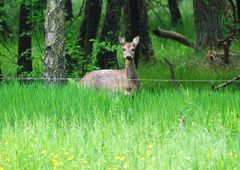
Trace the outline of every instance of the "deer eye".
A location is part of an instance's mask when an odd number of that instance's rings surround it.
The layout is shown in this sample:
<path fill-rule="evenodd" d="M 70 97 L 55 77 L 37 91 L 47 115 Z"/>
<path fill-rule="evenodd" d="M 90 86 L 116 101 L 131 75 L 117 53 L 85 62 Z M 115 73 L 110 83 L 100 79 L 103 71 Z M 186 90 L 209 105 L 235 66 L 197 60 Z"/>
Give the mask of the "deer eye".
<path fill-rule="evenodd" d="M 134 52 L 135 50 L 136 49 L 132 49 L 130 50 Z"/>

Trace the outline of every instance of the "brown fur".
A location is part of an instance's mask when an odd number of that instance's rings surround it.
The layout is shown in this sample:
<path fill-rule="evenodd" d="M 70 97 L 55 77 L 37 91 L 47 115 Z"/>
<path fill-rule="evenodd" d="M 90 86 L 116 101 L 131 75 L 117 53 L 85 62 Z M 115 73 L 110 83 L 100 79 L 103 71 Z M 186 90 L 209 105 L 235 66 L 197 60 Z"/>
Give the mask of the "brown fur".
<path fill-rule="evenodd" d="M 138 43 L 139 39 L 137 36 L 133 41 L 134 42 L 127 42 L 126 43 L 124 39 L 119 39 L 120 42 L 124 50 L 125 65 L 125 69 L 121 70 L 99 70 L 93 71 L 89 73 L 81 79 L 80 84 L 81 84 L 88 87 L 93 87 L 97 89 L 101 88 L 105 88 L 113 92 L 120 91 L 126 93 L 131 93 L 139 89 L 140 85 L 140 81 L 136 72 L 134 61 L 135 50 Z M 129 57 L 127 60 L 127 56 Z"/>

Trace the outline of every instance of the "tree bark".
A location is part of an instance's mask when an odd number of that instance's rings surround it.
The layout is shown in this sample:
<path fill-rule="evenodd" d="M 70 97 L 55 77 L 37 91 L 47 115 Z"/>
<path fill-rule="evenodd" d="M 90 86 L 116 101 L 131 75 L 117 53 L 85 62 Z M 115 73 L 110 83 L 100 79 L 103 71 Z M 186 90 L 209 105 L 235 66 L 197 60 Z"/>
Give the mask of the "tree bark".
<path fill-rule="evenodd" d="M 72 1 L 70 0 L 66 0 L 65 6 L 66 12 L 65 16 L 66 18 L 65 17 L 66 21 L 70 20 L 75 16 L 73 16 Z"/>
<path fill-rule="evenodd" d="M 4 80 L 3 79 L 1 66 L 0 68 L 0 81 Z"/>
<path fill-rule="evenodd" d="M 96 34 L 97 32 L 100 19 L 102 6 L 102 0 L 86 0 L 85 8 L 84 11 L 84 15 L 82 23 L 80 29 L 80 35 L 78 39 L 78 43 L 79 45 L 84 51 L 83 65 L 82 70 L 83 74 L 87 71 L 86 67 L 90 62 L 91 64 L 91 57 L 93 42 L 89 41 L 92 39 L 94 39 L 96 38 Z"/>
<path fill-rule="evenodd" d="M 236 4 L 237 8 L 237 23 L 240 24 L 240 0 L 237 0 L 237 6 Z M 240 34 L 240 29 L 238 29 L 238 33 Z M 239 35 L 239 37 L 240 37 L 240 36 Z"/>
<path fill-rule="evenodd" d="M 103 23 L 103 27 L 101 33 L 100 40 L 101 42 L 104 41 L 110 42 L 112 44 L 117 44 L 118 40 L 119 29 L 120 25 L 121 11 L 122 3 L 123 5 L 123 0 L 107 0 L 107 7 L 104 21 Z M 98 66 L 102 69 L 118 67 L 118 65 L 116 55 L 116 50 L 114 51 L 109 51 L 106 49 L 100 49 L 100 51 L 97 56 L 98 64 Z"/>
<path fill-rule="evenodd" d="M 31 18 L 31 5 L 26 5 L 28 4 L 24 1 L 23 1 L 20 6 L 19 23 L 19 30 L 18 49 L 18 59 L 17 63 L 18 63 L 17 75 L 19 76 L 23 74 L 24 73 L 30 73 L 32 70 L 32 65 L 31 50 L 32 42 L 31 33 L 32 29 Z"/>
<path fill-rule="evenodd" d="M 151 61 L 154 55 L 154 53 L 153 48 L 149 31 L 150 30 L 149 25 L 148 16 L 147 5 L 145 1 L 146 0 L 139 0 L 138 6 L 139 12 L 139 28 L 140 34 L 139 32 L 140 38 L 140 46 L 139 44 L 140 53 L 139 57 L 144 60 L 147 61 Z"/>
<path fill-rule="evenodd" d="M 134 37 L 139 36 L 140 36 L 140 44 L 142 43 L 142 38 L 141 40 L 142 36 L 141 38 L 140 33 L 139 23 L 140 17 L 138 5 L 139 1 L 131 0 L 129 0 L 129 14 L 126 14 L 130 16 L 129 18 L 130 28 L 130 37 L 127 37 L 128 41 L 132 41 Z M 136 50 L 135 57 L 134 57 L 136 69 L 138 67 L 138 63 L 140 56 L 139 57 L 140 53 L 139 55 L 140 50 L 139 49 L 140 45 L 139 45 Z"/>
<path fill-rule="evenodd" d="M 220 17 L 221 10 L 223 7 L 223 0 L 213 0 L 209 1 L 201 0 L 193 0 L 194 11 L 194 15 L 196 31 L 196 39 L 197 37 L 196 46 L 196 51 L 207 48 L 208 47 L 217 47 L 217 41 L 222 38 L 222 35 Z"/>
<path fill-rule="evenodd" d="M 123 21 L 124 27 L 121 29 L 123 29 L 123 33 L 125 38 L 127 41 L 131 41 L 132 39 L 131 31 L 131 27 L 130 18 L 131 20 L 130 13 L 130 0 L 124 0 L 123 7 L 123 19 L 124 23 Z"/>
<path fill-rule="evenodd" d="M 237 0 L 237 20 L 239 24 L 240 22 L 240 0 Z"/>
<path fill-rule="evenodd" d="M 84 49 L 86 56 L 90 55 L 92 51 L 92 44 L 93 44 L 90 40 L 95 38 L 97 32 L 101 14 L 102 2 L 102 0 L 87 0 L 86 3 L 85 8 L 85 12 L 83 20 L 81 25 L 80 32 L 80 36 L 78 42 L 80 47 L 81 47 Z"/>
<path fill-rule="evenodd" d="M 56 81 L 65 77 L 65 66 L 64 45 L 64 32 L 65 14 L 64 16 L 65 10 L 65 0 L 47 0 L 46 14 L 45 23 L 45 44 L 44 65 L 44 75 L 48 82 L 56 82 Z"/>
<path fill-rule="evenodd" d="M 135 64 L 137 69 L 139 59 L 144 59 L 142 60 L 148 61 L 152 59 L 154 54 L 151 39 L 149 32 L 149 25 L 148 20 L 147 5 L 145 1 L 146 0 L 137 0 L 139 1 L 133 0 L 126 1 L 124 6 L 126 31 L 126 38 L 128 41 L 132 41 L 132 39 L 138 35 L 139 35 L 140 39 L 140 43 L 136 50 L 135 59 Z"/>
<path fill-rule="evenodd" d="M 0 0 L 0 33 L 5 39 L 6 37 L 11 35 L 11 32 L 7 24 L 6 20 L 5 16 L 6 18 L 4 7 L 4 0 Z"/>
<path fill-rule="evenodd" d="M 169 12 L 170 10 L 171 17 L 171 21 L 173 25 L 178 24 L 180 21 L 181 23 L 181 16 L 180 11 L 178 5 L 178 0 L 168 0 Z"/>

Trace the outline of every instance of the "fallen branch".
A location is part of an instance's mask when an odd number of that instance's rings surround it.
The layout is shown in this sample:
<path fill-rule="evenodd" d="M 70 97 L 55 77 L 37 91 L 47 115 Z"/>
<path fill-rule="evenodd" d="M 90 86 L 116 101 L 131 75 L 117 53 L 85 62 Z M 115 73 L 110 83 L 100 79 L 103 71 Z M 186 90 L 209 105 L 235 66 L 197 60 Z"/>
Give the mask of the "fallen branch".
<path fill-rule="evenodd" d="M 176 80 L 175 72 L 173 64 L 168 60 L 169 59 L 164 58 L 164 62 L 169 66 L 170 72 L 170 78 L 172 81 L 172 83 L 176 90 L 179 90 L 179 86 L 180 87 L 177 81 Z"/>
<path fill-rule="evenodd" d="M 158 28 L 159 29 L 154 30 L 153 33 L 157 36 L 164 38 L 171 39 L 177 41 L 186 46 L 193 48 L 195 48 L 195 43 L 187 38 L 181 34 L 177 33 L 178 32 L 169 31 Z"/>
<path fill-rule="evenodd" d="M 226 82 L 217 86 L 213 86 L 212 89 L 213 90 L 215 91 L 221 88 L 224 88 L 229 85 L 239 80 L 240 80 L 240 75 L 236 77 L 231 80 L 226 81 Z"/>

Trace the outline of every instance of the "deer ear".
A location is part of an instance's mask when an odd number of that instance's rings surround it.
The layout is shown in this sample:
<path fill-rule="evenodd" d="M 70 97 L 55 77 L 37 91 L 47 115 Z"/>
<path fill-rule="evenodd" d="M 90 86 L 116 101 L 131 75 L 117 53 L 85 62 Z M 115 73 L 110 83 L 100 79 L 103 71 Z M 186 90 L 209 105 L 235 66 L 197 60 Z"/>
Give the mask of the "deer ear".
<path fill-rule="evenodd" d="M 118 40 L 121 45 L 125 45 L 126 42 L 124 38 L 120 37 L 118 37 Z"/>
<path fill-rule="evenodd" d="M 136 47 L 138 45 L 139 41 L 139 36 L 137 36 L 133 39 L 133 43 Z"/>

